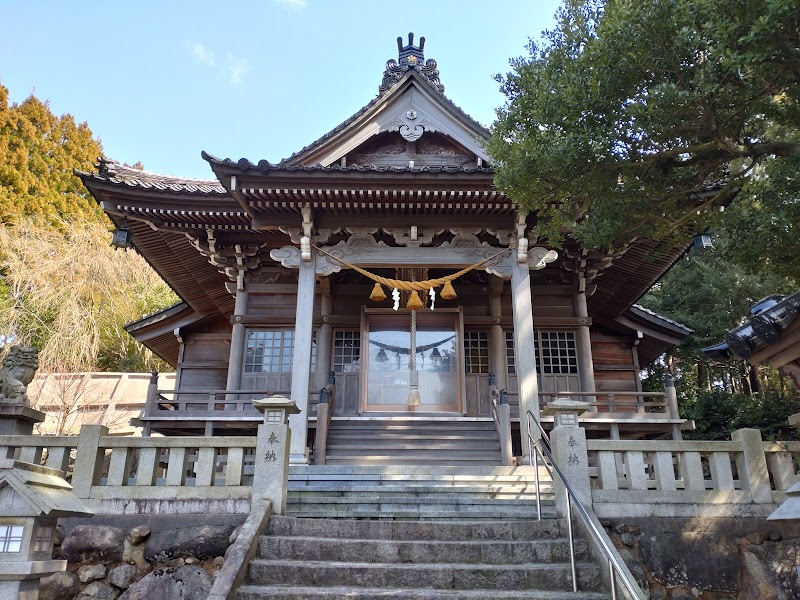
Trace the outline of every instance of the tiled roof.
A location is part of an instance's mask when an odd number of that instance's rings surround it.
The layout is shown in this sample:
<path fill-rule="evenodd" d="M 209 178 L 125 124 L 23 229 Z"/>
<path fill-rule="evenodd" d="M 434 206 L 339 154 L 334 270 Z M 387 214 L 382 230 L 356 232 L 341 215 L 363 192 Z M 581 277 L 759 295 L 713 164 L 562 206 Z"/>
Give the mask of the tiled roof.
<path fill-rule="evenodd" d="M 283 162 L 274 165 L 263 159 L 254 163 L 244 157 L 236 161 L 229 158 L 221 159 L 202 151 L 203 158 L 213 165 L 237 168 L 242 172 L 257 170 L 265 173 L 269 171 L 290 172 L 376 172 L 399 173 L 407 172 L 412 173 L 479 173 L 492 174 L 495 170 L 485 167 L 470 167 L 450 165 L 444 166 L 406 166 L 376 165 L 342 166 L 337 163 L 329 166 L 322 166 L 288 165 Z"/>
<path fill-rule="evenodd" d="M 657 319 L 668 323 L 686 331 L 688 333 L 692 333 L 694 330 L 684 325 L 677 321 L 664 316 L 657 313 L 643 306 L 638 304 L 634 304 L 631 308 L 636 309 L 647 314 L 648 315 Z"/>
<path fill-rule="evenodd" d="M 115 161 L 101 157 L 96 165 L 99 172 L 92 173 L 75 170 L 75 174 L 85 180 L 90 179 L 92 180 L 137 188 L 202 195 L 227 195 L 227 190 L 215 179 L 196 179 L 162 175 L 145 171 L 122 165 Z"/>

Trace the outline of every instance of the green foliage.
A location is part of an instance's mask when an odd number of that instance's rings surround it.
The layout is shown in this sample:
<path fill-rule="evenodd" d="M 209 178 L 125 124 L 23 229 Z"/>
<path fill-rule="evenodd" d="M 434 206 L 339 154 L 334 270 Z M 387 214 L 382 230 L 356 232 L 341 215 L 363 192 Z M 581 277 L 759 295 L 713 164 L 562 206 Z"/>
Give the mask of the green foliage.
<path fill-rule="evenodd" d="M 800 156 L 791 156 L 782 161 L 770 161 L 758 176 L 751 178 L 736 201 L 722 218 L 721 228 L 736 238 L 736 243 L 727 246 L 724 255 L 752 273 L 768 272 L 788 278 L 800 284 L 800 192 Z"/>
<path fill-rule="evenodd" d="M 41 215 L 52 225 L 58 224 L 61 218 L 78 219 L 105 220 L 100 210 L 80 181 L 72 173 L 73 168 L 91 171 L 98 156 L 102 155 L 102 146 L 93 137 L 86 123 L 76 124 L 71 115 L 56 116 L 51 113 L 47 104 L 32 96 L 20 104 L 8 104 L 8 89 L 0 85 L 0 221 L 13 222 L 24 216 Z"/>
<path fill-rule="evenodd" d="M 791 293 L 797 290 L 797 282 L 771 272 L 767 265 L 752 265 L 761 267 L 758 271 L 750 272 L 734 261 L 727 258 L 729 253 L 737 253 L 740 242 L 738 236 L 734 239 L 727 231 L 720 231 L 714 242 L 715 251 L 705 253 L 689 252 L 641 299 L 641 303 L 648 308 L 676 320 L 692 329 L 693 333 L 682 343 L 678 352 L 683 356 L 699 356 L 699 350 L 703 347 L 722 341 L 729 330 L 739 325 L 753 304 L 769 295 L 779 293 Z"/>
<path fill-rule="evenodd" d="M 538 233 L 557 246 L 567 234 L 589 248 L 619 247 L 637 237 L 686 239 L 686 235 L 714 223 L 719 214 L 711 208 L 731 202 L 737 191 L 756 170 L 786 172 L 796 163 L 800 147 L 792 133 L 800 130 L 800 7 L 796 0 L 567 0 L 557 14 L 558 27 L 529 46 L 530 56 L 512 61 L 513 72 L 498 78 L 509 101 L 498 111 L 489 150 L 497 162 L 497 184 L 521 205 L 538 213 Z M 759 198 L 771 195 L 775 177 L 761 178 Z M 787 192 L 797 198 L 796 180 L 787 183 Z"/>
<path fill-rule="evenodd" d="M 53 116 L 47 104 L 32 96 L 20 104 L 9 104 L 7 89 L 0 84 L 0 261 L 0 352 L 9 342 L 38 346 L 42 371 L 81 371 L 102 370 L 121 371 L 166 370 L 170 367 L 132 339 L 123 328 L 124 323 L 174 303 L 178 299 L 138 254 L 113 251 L 108 244 L 110 223 L 72 169 L 91 170 L 102 149 L 85 122 L 77 125 L 71 115 Z"/>
<path fill-rule="evenodd" d="M 796 433 L 787 423 L 788 417 L 800 411 L 800 394 L 796 390 L 790 397 L 771 390 L 762 394 L 733 394 L 718 389 L 698 393 L 696 397 L 682 406 L 682 417 L 695 420 L 697 427 L 693 432 L 686 432 L 685 436 L 690 439 L 702 439 L 721 440 L 730 439 L 731 432 L 741 428 L 759 428 L 766 439 L 796 439 Z"/>
<path fill-rule="evenodd" d="M 0 227 L 0 270 L 6 273 L 4 283 L 7 292 L 0 306 L 0 331 L 9 332 L 13 342 L 40 347 L 41 370 L 55 372 L 106 370 L 114 371 L 168 369 L 165 364 L 134 340 L 123 328 L 124 323 L 175 302 L 177 298 L 146 263 L 136 253 L 116 251 L 108 244 L 108 227 L 102 223 L 87 221 L 76 223 L 61 221 L 54 226 L 43 226 L 41 218 L 21 217 L 18 223 Z"/>

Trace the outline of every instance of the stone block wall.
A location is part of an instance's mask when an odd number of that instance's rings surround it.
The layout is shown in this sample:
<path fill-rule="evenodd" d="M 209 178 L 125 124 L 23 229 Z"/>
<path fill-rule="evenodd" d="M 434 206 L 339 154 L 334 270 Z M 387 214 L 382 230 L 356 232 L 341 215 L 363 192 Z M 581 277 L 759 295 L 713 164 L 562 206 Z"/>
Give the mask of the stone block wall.
<path fill-rule="evenodd" d="M 68 559 L 68 570 L 42 580 L 39 600 L 152 600 L 159 598 L 190 600 L 206 597 L 225 560 L 226 553 L 246 515 L 196 515 L 129 515 L 109 517 L 97 516 L 90 519 L 64 519 L 60 521 L 55 557 Z"/>
<path fill-rule="evenodd" d="M 651 518 L 642 519 L 601 519 L 603 525 L 642 589 L 654 600 L 791 600 L 800 598 L 800 524 L 775 522 L 768 522 L 762 518 Z"/>

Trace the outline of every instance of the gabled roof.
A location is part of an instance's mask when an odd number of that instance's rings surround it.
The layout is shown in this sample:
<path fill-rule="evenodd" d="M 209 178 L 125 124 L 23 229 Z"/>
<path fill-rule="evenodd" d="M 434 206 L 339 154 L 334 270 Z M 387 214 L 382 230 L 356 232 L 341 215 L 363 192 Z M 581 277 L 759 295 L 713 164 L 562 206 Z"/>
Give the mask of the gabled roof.
<path fill-rule="evenodd" d="M 281 161 L 279 165 L 314 165 L 329 166 L 372 136 L 387 131 L 397 131 L 404 126 L 420 127 L 425 131 L 438 131 L 455 140 L 486 161 L 490 159 L 479 142 L 488 139 L 490 131 L 474 119 L 444 95 L 444 87 L 439 79 L 436 61 L 430 59 L 425 61 L 423 51 L 425 38 L 421 38 L 419 46 L 413 46 L 413 34 L 409 34 L 409 44 L 403 47 L 402 39 L 398 38 L 399 60 L 388 60 L 378 96 L 349 118 L 301 150 Z"/>

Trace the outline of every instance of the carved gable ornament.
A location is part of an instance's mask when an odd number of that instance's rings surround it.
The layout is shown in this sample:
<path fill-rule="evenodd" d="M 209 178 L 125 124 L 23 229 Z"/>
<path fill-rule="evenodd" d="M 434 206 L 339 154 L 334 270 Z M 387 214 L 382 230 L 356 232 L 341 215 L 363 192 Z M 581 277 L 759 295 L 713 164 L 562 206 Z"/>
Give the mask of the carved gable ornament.
<path fill-rule="evenodd" d="M 419 46 L 413 46 L 414 33 L 408 33 L 409 44 L 404 47 L 402 37 L 397 37 L 398 53 L 398 60 L 390 59 L 386 64 L 386 69 L 383 75 L 383 79 L 379 88 L 379 95 L 384 93 L 392 87 L 408 70 L 413 69 L 419 73 L 440 93 L 444 93 L 444 87 L 440 80 L 436 61 L 432 59 L 424 60 L 424 52 L 425 38 L 421 36 Z"/>
<path fill-rule="evenodd" d="M 395 119 L 387 124 L 384 129 L 389 132 L 398 131 L 403 138 L 408 141 L 415 141 L 422 137 L 424 132 L 435 132 L 443 129 L 442 125 L 421 110 L 412 104 L 412 107 L 407 109 L 401 109 Z"/>

